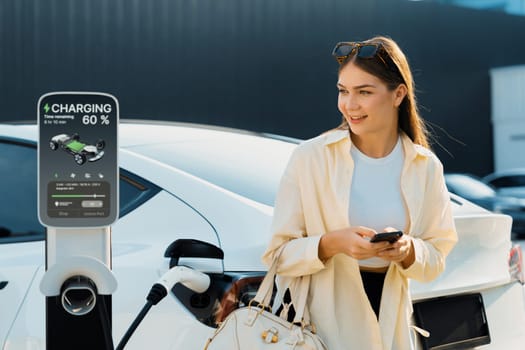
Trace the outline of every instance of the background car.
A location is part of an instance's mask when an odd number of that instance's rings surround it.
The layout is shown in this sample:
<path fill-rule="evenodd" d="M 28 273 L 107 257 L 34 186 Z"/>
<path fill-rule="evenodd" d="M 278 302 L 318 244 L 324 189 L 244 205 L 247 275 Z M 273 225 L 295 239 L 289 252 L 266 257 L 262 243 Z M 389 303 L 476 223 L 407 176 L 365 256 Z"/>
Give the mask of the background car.
<path fill-rule="evenodd" d="M 513 218 L 512 231 L 521 237 L 525 236 L 525 198 L 518 198 L 505 195 L 486 183 L 482 182 L 480 178 L 470 174 L 456 173 L 447 173 L 445 176 L 446 183 L 449 191 L 458 195 L 488 210 L 509 215 Z"/>
<path fill-rule="evenodd" d="M 112 227 L 112 269 L 118 281 L 118 287 L 112 298 L 113 340 L 118 342 L 141 309 L 151 285 L 173 264 L 183 264 L 209 274 L 212 282 L 207 292 L 198 295 L 180 285 L 174 287 L 171 294 L 151 310 L 130 340 L 126 349 L 148 349 L 154 344 L 155 349 L 201 349 L 216 325 L 230 310 L 246 304 L 254 294 L 266 270 L 260 258 L 269 241 L 274 198 L 282 174 L 296 143 L 284 138 L 227 129 L 183 124 L 143 122 L 122 122 L 119 129 L 120 203 L 120 218 Z M 424 328 L 442 327 L 430 337 L 433 344 L 460 342 L 470 347 L 478 340 L 491 342 L 485 349 L 519 349 L 525 344 L 525 306 L 519 266 L 519 250 L 513 249 L 510 237 L 511 220 L 509 216 L 492 213 L 456 195 L 451 195 L 459 242 L 448 258 L 446 271 L 434 282 L 422 284 L 412 281 L 410 287 L 418 324 Z M 45 272 L 45 230 L 37 220 L 37 127 L 33 125 L 0 125 L 0 192 L 3 200 L 0 204 L 0 291 L 0 345 L 3 350 L 45 349 L 45 300 L 38 287 Z M 173 258 L 164 256 L 168 247 L 182 239 L 205 242 L 222 250 L 225 258 Z M 511 274 L 508 263 L 510 255 L 515 263 Z M 475 321 L 476 327 L 464 327 Z"/>
<path fill-rule="evenodd" d="M 516 197 L 521 198 L 525 198 L 525 168 L 516 168 L 502 171 L 495 172 L 488 175 L 482 178 L 483 182 L 492 186 L 496 188 L 499 193 L 503 195 Z"/>

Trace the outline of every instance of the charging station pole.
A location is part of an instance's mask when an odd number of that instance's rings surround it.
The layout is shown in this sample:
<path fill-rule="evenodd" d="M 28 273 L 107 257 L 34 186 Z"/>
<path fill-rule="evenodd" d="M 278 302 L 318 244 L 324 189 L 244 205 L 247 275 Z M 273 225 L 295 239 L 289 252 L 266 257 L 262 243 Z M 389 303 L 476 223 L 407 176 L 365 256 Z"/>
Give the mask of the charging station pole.
<path fill-rule="evenodd" d="M 108 94 L 88 92 L 57 92 L 43 95 L 38 102 L 39 139 L 38 146 L 38 209 L 40 222 L 47 228 L 46 241 L 46 271 L 39 287 L 46 298 L 46 350 L 75 349 L 113 349 L 111 317 L 111 295 L 117 287 L 117 282 L 111 271 L 111 226 L 118 218 L 118 137 L 119 107 L 116 98 Z"/>

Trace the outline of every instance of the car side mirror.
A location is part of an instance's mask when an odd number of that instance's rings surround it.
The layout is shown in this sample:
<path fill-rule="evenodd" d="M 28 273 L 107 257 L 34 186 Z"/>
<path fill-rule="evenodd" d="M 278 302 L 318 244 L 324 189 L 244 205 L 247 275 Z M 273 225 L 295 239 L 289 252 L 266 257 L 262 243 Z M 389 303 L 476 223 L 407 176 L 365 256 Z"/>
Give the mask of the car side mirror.
<path fill-rule="evenodd" d="M 168 246 L 163 256 L 171 258 L 170 263 L 170 268 L 177 265 L 181 257 L 197 258 L 224 259 L 224 253 L 222 249 L 210 243 L 193 239 L 177 239 Z"/>

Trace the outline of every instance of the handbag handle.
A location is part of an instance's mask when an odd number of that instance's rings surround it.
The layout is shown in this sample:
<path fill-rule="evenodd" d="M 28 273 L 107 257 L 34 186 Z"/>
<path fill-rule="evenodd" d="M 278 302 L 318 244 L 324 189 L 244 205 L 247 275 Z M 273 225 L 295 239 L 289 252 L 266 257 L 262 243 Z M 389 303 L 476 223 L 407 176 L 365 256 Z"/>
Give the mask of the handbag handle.
<path fill-rule="evenodd" d="M 311 275 L 305 275 L 297 277 L 298 287 L 298 292 L 296 295 L 296 302 L 292 301 L 296 313 L 293 322 L 296 323 L 303 323 L 309 326 L 310 320 L 310 315 L 307 306 L 307 299 L 311 277 Z M 259 288 L 256 295 L 252 301 L 264 306 L 265 307 L 269 305 L 273 291 L 275 277 L 277 273 L 278 262 L 282 254 L 285 247 L 283 245 L 274 256 L 272 263 Z"/>
<path fill-rule="evenodd" d="M 292 299 L 292 303 L 294 306 L 296 314 L 295 314 L 293 322 L 296 323 L 301 323 L 305 325 L 310 325 L 310 317 L 309 310 L 307 306 L 307 298 L 309 290 L 310 285 L 311 275 L 304 275 L 298 278 L 299 288 L 295 303 Z M 293 297 L 294 292 L 290 291 L 290 296 Z"/>
<path fill-rule="evenodd" d="M 284 246 L 278 250 L 274 256 L 272 263 L 260 285 L 255 297 L 251 300 L 264 306 L 264 307 L 269 306 L 271 298 L 273 292 L 274 282 L 277 270 L 278 261 L 283 251 Z"/>

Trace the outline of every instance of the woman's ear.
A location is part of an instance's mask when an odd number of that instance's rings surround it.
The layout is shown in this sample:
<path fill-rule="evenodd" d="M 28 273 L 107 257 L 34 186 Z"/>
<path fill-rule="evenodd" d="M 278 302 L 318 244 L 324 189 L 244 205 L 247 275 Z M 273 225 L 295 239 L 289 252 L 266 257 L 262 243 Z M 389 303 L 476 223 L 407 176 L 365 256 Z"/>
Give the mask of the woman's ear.
<path fill-rule="evenodd" d="M 398 108 L 404 99 L 407 94 L 407 88 L 405 84 L 401 84 L 395 89 L 394 94 L 394 104 L 396 108 Z"/>

